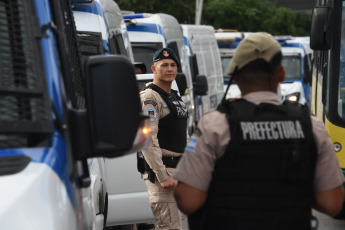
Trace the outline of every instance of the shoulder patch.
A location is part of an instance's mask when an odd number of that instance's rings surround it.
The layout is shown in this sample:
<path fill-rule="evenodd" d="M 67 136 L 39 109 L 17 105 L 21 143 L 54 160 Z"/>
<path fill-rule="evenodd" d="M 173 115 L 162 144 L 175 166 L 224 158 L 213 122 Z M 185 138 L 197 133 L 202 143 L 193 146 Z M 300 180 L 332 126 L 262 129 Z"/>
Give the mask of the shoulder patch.
<path fill-rule="evenodd" d="M 186 146 L 185 150 L 192 152 L 196 151 L 195 150 L 196 145 L 198 140 L 198 138 L 194 136 L 192 136 L 189 141 L 187 146 Z"/>
<path fill-rule="evenodd" d="M 156 110 L 153 108 L 149 108 L 145 110 L 145 114 L 148 115 L 149 115 L 150 119 L 151 123 L 152 122 L 156 119 L 157 115 Z"/>
<path fill-rule="evenodd" d="M 154 106 L 158 105 L 157 104 L 155 101 L 151 100 L 148 100 L 144 101 L 144 103 L 145 105 L 150 104 L 152 104 Z"/>

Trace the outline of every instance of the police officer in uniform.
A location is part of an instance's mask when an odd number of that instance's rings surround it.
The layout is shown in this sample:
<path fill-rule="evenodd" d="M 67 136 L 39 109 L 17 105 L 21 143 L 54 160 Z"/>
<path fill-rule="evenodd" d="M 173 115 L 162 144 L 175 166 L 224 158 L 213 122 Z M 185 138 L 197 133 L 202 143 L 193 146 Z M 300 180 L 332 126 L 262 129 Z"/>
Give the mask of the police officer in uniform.
<path fill-rule="evenodd" d="M 139 155 L 138 168 L 143 174 L 142 176 L 147 186 L 152 211 L 155 217 L 159 229 L 182 229 L 181 218 L 181 214 L 176 204 L 173 193 L 176 183 L 172 176 L 176 166 L 185 148 L 187 140 L 187 123 L 188 113 L 185 105 L 181 98 L 175 90 L 171 89 L 172 83 L 175 79 L 177 74 L 177 70 L 180 63 L 176 55 L 172 49 L 168 48 L 164 48 L 156 51 L 153 58 L 153 64 L 151 68 L 154 74 L 154 78 L 153 83 L 149 83 L 144 91 L 140 93 L 141 100 L 144 113 L 150 116 L 152 132 L 152 141 L 143 153 L 144 161 L 145 166 L 141 165 Z"/>
<path fill-rule="evenodd" d="M 282 55 L 279 43 L 269 34 L 261 32 L 252 34 L 240 42 L 230 65 L 229 73 L 240 88 L 243 98 L 233 100 L 224 100 L 217 110 L 203 116 L 188 144 L 174 175 L 178 182 L 174 193 L 180 210 L 189 215 L 190 229 L 275 230 L 301 230 L 311 229 L 311 207 L 334 217 L 341 210 L 344 193 L 342 185 L 344 178 L 330 140 L 321 120 L 309 115 L 308 108 L 294 103 L 281 103 L 276 93 L 278 83 L 284 80 L 285 69 L 281 64 Z"/>

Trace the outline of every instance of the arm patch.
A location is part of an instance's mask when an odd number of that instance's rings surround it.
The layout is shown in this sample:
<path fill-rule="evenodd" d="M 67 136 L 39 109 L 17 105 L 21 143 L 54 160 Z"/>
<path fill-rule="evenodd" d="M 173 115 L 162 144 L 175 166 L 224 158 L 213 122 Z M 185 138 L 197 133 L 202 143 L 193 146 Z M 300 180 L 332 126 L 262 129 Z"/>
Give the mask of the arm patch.
<path fill-rule="evenodd" d="M 146 108 L 145 114 L 149 116 L 150 117 L 150 121 L 152 122 L 156 119 L 157 115 L 156 110 L 153 108 L 148 108 L 147 110 Z"/>
<path fill-rule="evenodd" d="M 192 136 L 189 141 L 189 142 L 186 147 L 185 150 L 187 150 L 191 152 L 194 152 L 198 141 L 198 137 Z"/>
<path fill-rule="evenodd" d="M 145 105 L 150 104 L 152 104 L 154 106 L 158 105 L 157 104 L 155 101 L 151 100 L 148 100 L 144 101 L 144 103 Z"/>

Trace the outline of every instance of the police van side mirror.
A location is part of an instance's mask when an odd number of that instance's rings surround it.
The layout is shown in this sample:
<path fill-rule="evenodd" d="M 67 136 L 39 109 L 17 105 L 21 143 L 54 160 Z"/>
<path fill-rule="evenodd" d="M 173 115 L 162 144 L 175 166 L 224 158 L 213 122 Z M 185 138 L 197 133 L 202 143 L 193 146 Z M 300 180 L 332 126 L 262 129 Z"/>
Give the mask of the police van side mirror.
<path fill-rule="evenodd" d="M 87 111 L 75 111 L 71 113 L 71 125 L 73 131 L 71 135 L 73 149 L 77 159 L 86 159 L 92 157 L 114 157 L 139 150 L 146 144 L 149 137 L 144 132 L 147 116 L 143 115 L 140 102 L 139 91 L 137 84 L 134 67 L 127 57 L 118 55 L 99 55 L 89 57 L 86 67 L 86 78 L 85 82 L 86 88 L 86 99 Z"/>
<path fill-rule="evenodd" d="M 328 7 L 317 7 L 313 9 L 312 16 L 311 26 L 310 41 L 310 45 L 311 49 L 316 50 L 326 50 L 330 49 L 331 45 L 332 23 L 333 17 L 333 13 L 332 8 Z"/>
<path fill-rule="evenodd" d="M 197 58 L 196 54 L 192 54 L 190 58 L 190 59 L 191 66 L 192 78 L 194 82 L 196 78 L 199 74 L 198 66 L 197 62 Z"/>
<path fill-rule="evenodd" d="M 200 96 L 209 94 L 208 93 L 208 84 L 207 77 L 204 75 L 197 75 L 194 82 L 193 83 L 194 91 L 195 95 L 200 95 Z"/>
<path fill-rule="evenodd" d="M 185 74 L 181 73 L 177 73 L 176 79 L 175 80 L 177 84 L 179 90 L 180 96 L 181 96 L 185 95 L 188 91 L 187 79 L 186 78 Z"/>
<path fill-rule="evenodd" d="M 178 41 L 170 41 L 167 45 L 167 47 L 173 50 L 178 59 L 178 60 L 182 60 L 180 58 L 178 45 L 177 42 Z M 178 65 L 178 72 L 181 73 L 182 73 L 182 66 L 180 65 Z"/>

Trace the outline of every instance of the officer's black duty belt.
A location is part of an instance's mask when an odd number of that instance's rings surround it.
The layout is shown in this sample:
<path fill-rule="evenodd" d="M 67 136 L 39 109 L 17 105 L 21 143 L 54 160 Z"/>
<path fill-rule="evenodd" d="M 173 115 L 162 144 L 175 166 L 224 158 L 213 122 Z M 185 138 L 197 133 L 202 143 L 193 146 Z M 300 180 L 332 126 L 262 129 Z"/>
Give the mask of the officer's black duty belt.
<path fill-rule="evenodd" d="M 174 157 L 163 156 L 162 159 L 164 165 L 168 168 L 176 168 L 177 165 L 182 156 Z"/>

